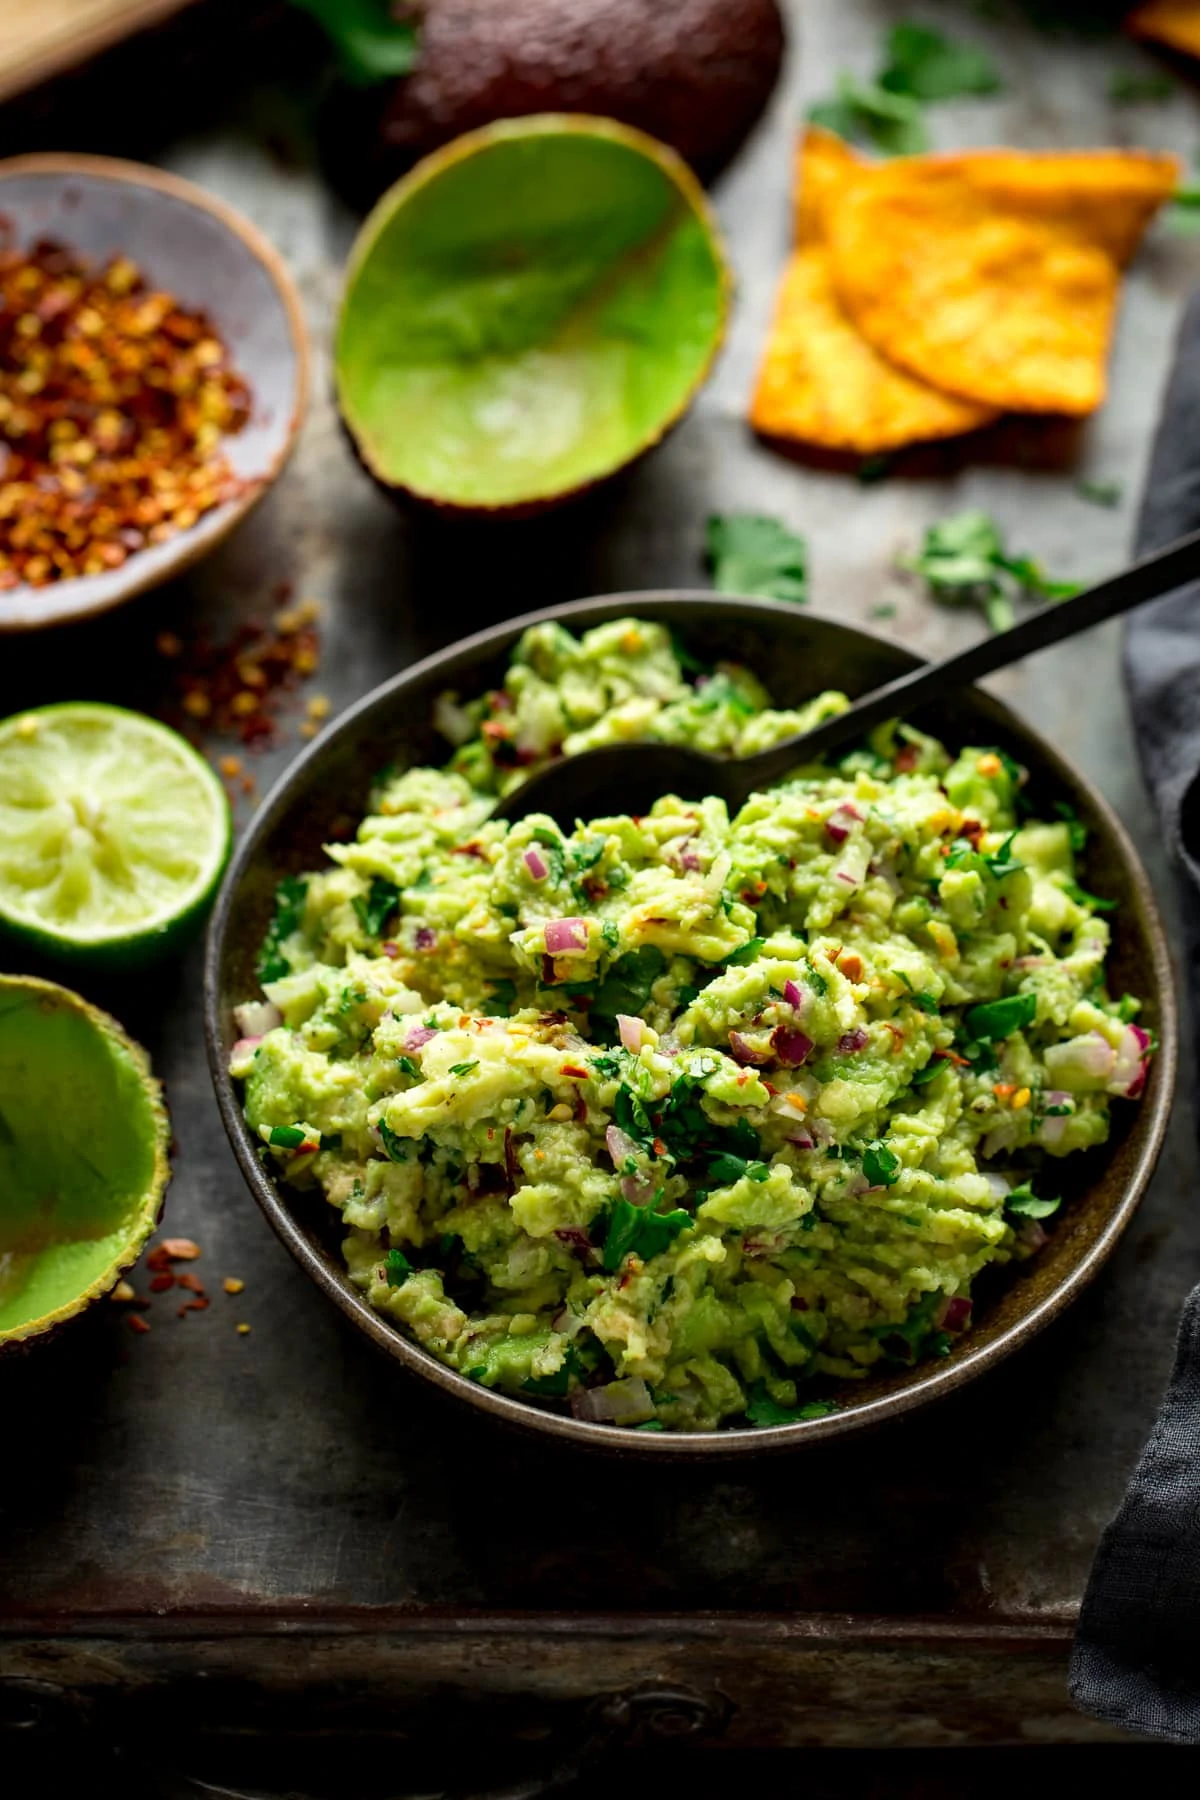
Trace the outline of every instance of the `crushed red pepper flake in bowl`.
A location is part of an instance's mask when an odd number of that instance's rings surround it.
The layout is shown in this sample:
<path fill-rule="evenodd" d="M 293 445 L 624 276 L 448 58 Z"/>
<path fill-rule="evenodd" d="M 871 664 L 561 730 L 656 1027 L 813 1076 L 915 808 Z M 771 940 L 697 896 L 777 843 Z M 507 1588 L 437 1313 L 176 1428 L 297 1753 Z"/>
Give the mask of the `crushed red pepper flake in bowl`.
<path fill-rule="evenodd" d="M 246 490 L 220 448 L 222 439 L 241 430 L 251 413 L 248 383 L 231 365 L 228 349 L 208 316 L 149 286 L 141 270 L 125 256 L 99 267 L 66 246 L 45 239 L 22 251 L 0 240 L 0 592 L 25 582 L 35 587 L 119 567 L 135 552 L 190 528 L 205 514 Z"/>

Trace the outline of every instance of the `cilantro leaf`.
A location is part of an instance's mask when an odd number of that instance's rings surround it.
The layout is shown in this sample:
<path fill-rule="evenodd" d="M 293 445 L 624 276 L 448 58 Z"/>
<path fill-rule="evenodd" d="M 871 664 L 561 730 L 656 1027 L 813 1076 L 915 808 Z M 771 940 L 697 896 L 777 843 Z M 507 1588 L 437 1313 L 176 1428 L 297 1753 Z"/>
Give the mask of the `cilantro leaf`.
<path fill-rule="evenodd" d="M 870 1143 L 864 1150 L 862 1162 L 862 1172 L 872 1187 L 882 1186 L 887 1187 L 893 1186 L 898 1178 L 901 1165 L 899 1156 L 882 1141 Z"/>
<path fill-rule="evenodd" d="M 411 1077 L 421 1079 L 421 1070 L 415 1059 L 403 1053 L 395 1059 L 401 1072 Z"/>
<path fill-rule="evenodd" d="M 394 16 L 392 0 L 292 0 L 294 4 L 313 17 L 329 37 L 336 50 L 343 75 L 355 85 L 366 85 L 409 74 L 416 63 L 419 49 L 417 24 Z"/>
<path fill-rule="evenodd" d="M 614 1202 L 603 1250 L 603 1267 L 608 1272 L 615 1272 L 632 1252 L 645 1262 L 668 1248 L 678 1234 L 693 1223 L 691 1216 L 680 1208 L 664 1214 L 655 1211 L 653 1203 L 639 1207 L 619 1196 Z"/>
<path fill-rule="evenodd" d="M 814 1400 L 788 1408 L 773 1400 L 761 1381 L 754 1384 L 745 1411 L 748 1422 L 760 1428 L 814 1419 L 827 1416 L 839 1410 L 837 1403 L 829 1400 Z"/>
<path fill-rule="evenodd" d="M 273 917 L 265 935 L 259 955 L 256 972 L 261 983 L 267 983 L 280 979 L 290 973 L 290 966 L 283 954 L 282 945 L 302 924 L 307 887 L 307 877 L 293 876 L 280 881 L 275 889 Z"/>
<path fill-rule="evenodd" d="M 1009 1192 L 1004 1204 L 1004 1210 L 1021 1218 L 1029 1218 L 1037 1220 L 1051 1216 L 1059 1209 L 1062 1203 L 1061 1198 L 1043 1199 L 1034 1195 L 1028 1181 Z"/>
<path fill-rule="evenodd" d="M 306 1134 L 302 1128 L 295 1126 L 276 1126 L 271 1129 L 268 1140 L 271 1147 L 293 1149 L 297 1148 L 305 1142 Z"/>
<path fill-rule="evenodd" d="M 913 1006 L 924 1014 L 930 1016 L 939 1016 L 939 1009 L 938 1002 L 932 994 L 926 991 L 914 992 L 910 995 L 910 1001 Z"/>
<path fill-rule="evenodd" d="M 619 1012 L 638 1017 L 649 1002 L 654 984 L 666 968 L 666 958 L 658 946 L 648 945 L 628 952 L 614 963 L 606 976 L 596 989 L 589 1014 L 590 1018 L 612 1022 Z"/>
<path fill-rule="evenodd" d="M 1075 903 L 1090 907 L 1094 912 L 1109 912 L 1115 910 L 1118 904 L 1117 900 L 1101 898 L 1090 893 L 1075 882 L 1064 883 L 1064 891 Z"/>
<path fill-rule="evenodd" d="M 449 1074 L 456 1076 L 463 1076 L 470 1073 L 479 1066 L 478 1058 L 449 1066 Z"/>
<path fill-rule="evenodd" d="M 378 1124 L 379 1134 L 388 1158 L 392 1162 L 401 1163 L 407 1160 L 405 1148 L 405 1141 L 381 1119 Z"/>
<path fill-rule="evenodd" d="M 767 941 L 764 937 L 758 936 L 752 938 L 729 954 L 725 959 L 726 965 L 743 966 L 754 962 Z"/>
<path fill-rule="evenodd" d="M 1002 84 L 989 58 L 974 46 L 953 42 L 938 31 L 910 22 L 900 22 L 887 35 L 887 63 L 879 78 L 879 85 L 891 93 L 908 95 L 919 101 L 934 102 L 963 96 L 998 93 Z"/>
<path fill-rule="evenodd" d="M 1148 71 L 1130 71 L 1116 70 L 1111 73 L 1108 84 L 1108 98 L 1116 104 L 1133 104 L 1161 102 L 1170 99 L 1175 91 L 1175 85 L 1165 74 Z"/>
<path fill-rule="evenodd" d="M 909 1084 L 914 1087 L 923 1087 L 933 1081 L 948 1065 L 945 1058 L 931 1058 L 930 1061 L 914 1072 Z"/>
<path fill-rule="evenodd" d="M 1014 598 L 1024 596 L 1048 600 L 1065 598 L 1078 591 L 1078 584 L 1051 580 L 1033 559 L 1009 555 L 995 521 L 981 510 L 970 510 L 937 522 L 928 527 L 919 553 L 902 560 L 901 566 L 925 579 L 931 598 L 947 604 L 974 603 L 981 606 L 992 630 L 1007 630 L 1015 622 Z"/>
<path fill-rule="evenodd" d="M 876 82 L 862 81 L 843 71 L 837 77 L 835 96 L 809 107 L 808 119 L 851 142 L 870 144 L 889 155 L 920 154 L 928 148 L 929 142 L 920 102 L 909 93 L 893 92 Z"/>
<path fill-rule="evenodd" d="M 747 514 L 710 515 L 707 528 L 707 557 L 717 592 L 761 596 L 803 604 L 807 599 L 807 543 L 773 517 Z"/>
<path fill-rule="evenodd" d="M 1076 494 L 1082 499 L 1092 504 L 1106 508 L 1113 508 L 1119 505 L 1123 496 L 1123 486 L 1117 481 L 1103 482 L 1080 478 L 1075 485 Z"/>
<path fill-rule="evenodd" d="M 964 1017 L 964 1026 L 969 1038 L 977 1042 L 988 1043 L 1004 1039 L 1033 1022 L 1037 1009 L 1036 995 L 1031 994 L 1019 994 L 979 1004 L 969 1008 Z"/>
<path fill-rule="evenodd" d="M 581 1373 L 581 1362 L 573 1345 L 568 1347 L 560 1367 L 551 1374 L 539 1377 L 529 1377 L 521 1384 L 525 1391 L 549 1397 L 563 1397 L 569 1393 L 573 1379 Z"/>
<path fill-rule="evenodd" d="M 386 1280 L 389 1286 L 400 1286 L 412 1272 L 412 1266 L 401 1250 L 393 1248 L 388 1251 L 385 1263 Z"/>
<path fill-rule="evenodd" d="M 1071 848 L 1075 854 L 1079 854 L 1085 849 L 1088 836 L 1088 829 L 1080 820 L 1074 808 L 1066 801 L 1055 801 L 1052 808 L 1060 819 L 1068 824 Z"/>
<path fill-rule="evenodd" d="M 763 1183 L 768 1179 L 770 1172 L 769 1164 L 760 1160 L 749 1160 L 727 1151 L 722 1151 L 710 1160 L 708 1167 L 708 1179 L 718 1186 L 728 1186 L 745 1177 L 756 1183 Z"/>
<path fill-rule="evenodd" d="M 367 936 L 375 938 L 381 935 L 388 918 L 396 911 L 400 900 L 399 890 L 393 883 L 384 878 L 376 876 L 371 879 L 367 896 L 354 897 L 352 904 L 354 912 Z"/>

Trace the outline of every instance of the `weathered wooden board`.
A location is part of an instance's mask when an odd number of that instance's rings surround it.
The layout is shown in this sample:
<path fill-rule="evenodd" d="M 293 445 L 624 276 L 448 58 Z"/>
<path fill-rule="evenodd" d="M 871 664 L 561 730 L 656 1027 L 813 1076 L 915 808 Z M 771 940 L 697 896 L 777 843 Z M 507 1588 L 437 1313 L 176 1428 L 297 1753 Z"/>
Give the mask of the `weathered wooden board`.
<path fill-rule="evenodd" d="M 533 1696 L 578 1698 L 662 1675 L 737 1697 L 731 1742 L 902 1743 L 1095 1737 L 1100 1729 L 1072 1716 L 1062 1684 L 1071 1625 L 1094 1548 L 1152 1419 L 1170 1359 L 1177 1307 L 1200 1268 L 1190 1069 L 1162 1168 L 1110 1272 L 1038 1345 L 958 1399 L 866 1439 L 781 1461 L 647 1472 L 503 1436 L 404 1381 L 353 1336 L 294 1267 L 253 1208 L 222 1137 L 201 1050 L 197 952 L 149 980 L 87 985 L 148 1043 L 166 1080 L 180 1144 L 168 1216 L 204 1246 L 203 1273 L 244 1277 L 245 1294 L 185 1320 L 159 1305 L 150 1336 L 135 1340 L 114 1308 L 0 1377 L 0 1672 L 161 1699 L 247 1719 L 255 1704 L 320 1710 L 337 1694 L 384 1715 L 441 1693 L 470 1694 L 518 1730 Z M 587 507 L 492 534 L 396 514 L 352 463 L 330 410 L 324 348 L 353 222 L 292 144 L 303 41 L 287 28 L 259 40 L 209 103 L 207 122 L 173 125 L 163 101 L 139 111 L 147 71 L 110 57 L 101 92 L 75 80 L 60 107 L 0 114 L 3 148 L 75 146 L 152 157 L 237 201 L 273 238 L 299 274 L 318 344 L 317 399 L 299 456 L 259 515 L 188 582 L 68 634 L 3 645 L 0 709 L 82 694 L 154 706 L 168 674 L 152 645 L 160 628 L 225 634 L 287 579 L 325 608 L 323 690 L 338 709 L 423 650 L 486 620 L 582 593 L 695 581 L 706 514 L 739 507 L 778 513 L 810 537 L 815 605 L 934 650 L 979 630 L 977 619 L 934 609 L 890 570 L 927 521 L 964 504 L 984 504 L 1057 573 L 1087 577 L 1123 556 L 1179 302 L 1200 273 L 1200 244 L 1157 231 L 1128 281 L 1110 405 L 1083 431 L 1066 470 L 1043 467 L 1043 435 L 1030 429 L 1014 462 L 964 466 L 947 450 L 929 471 L 872 485 L 782 459 L 750 440 L 741 418 L 788 233 L 789 139 L 803 102 L 829 89 L 839 67 L 871 71 L 892 5 L 816 0 L 790 7 L 799 42 L 769 118 L 715 193 L 741 286 L 730 346 L 696 412 L 662 451 Z M 1200 132 L 1193 92 L 1156 107 L 1113 109 L 1105 97 L 1110 69 L 1145 64 L 1132 46 L 1042 35 L 1018 23 L 917 5 L 903 8 L 991 45 L 1007 82 L 1003 98 L 939 109 L 938 141 L 1145 142 L 1193 154 Z M 1098 779 L 1137 837 L 1168 907 L 1173 889 L 1139 783 L 1118 680 L 1116 631 L 1106 631 L 1005 677 L 1002 690 Z M 1082 473 L 1124 483 L 1125 501 L 1111 513 L 1085 504 L 1072 485 Z M 254 765 L 265 779 L 296 750 L 295 733 Z"/>

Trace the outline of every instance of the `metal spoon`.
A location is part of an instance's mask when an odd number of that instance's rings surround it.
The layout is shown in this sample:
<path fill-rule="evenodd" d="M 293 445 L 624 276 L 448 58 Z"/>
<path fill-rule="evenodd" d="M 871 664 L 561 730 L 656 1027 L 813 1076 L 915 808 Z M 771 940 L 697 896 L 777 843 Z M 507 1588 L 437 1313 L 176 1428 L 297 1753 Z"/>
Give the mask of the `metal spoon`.
<path fill-rule="evenodd" d="M 810 731 L 746 758 L 724 758 L 689 747 L 644 740 L 606 746 L 552 763 L 500 801 L 492 816 L 512 821 L 533 813 L 546 813 L 568 830 L 579 821 L 621 813 L 643 814 L 661 796 L 673 793 L 685 798 L 721 797 L 733 814 L 752 793 L 781 780 L 797 768 L 859 740 L 878 723 L 907 714 L 1012 663 L 1200 578 L 1200 534 L 1197 530 L 1087 591 L 1045 607 L 1015 626 L 936 663 L 922 665 L 857 699 L 846 712 L 825 720 Z"/>

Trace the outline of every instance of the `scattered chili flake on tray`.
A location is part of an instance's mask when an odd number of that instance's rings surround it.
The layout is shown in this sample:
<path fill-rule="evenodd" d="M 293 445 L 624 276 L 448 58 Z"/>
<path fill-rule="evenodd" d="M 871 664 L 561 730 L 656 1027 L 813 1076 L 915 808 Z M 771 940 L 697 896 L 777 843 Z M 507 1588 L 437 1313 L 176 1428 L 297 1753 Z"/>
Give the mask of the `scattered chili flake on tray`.
<path fill-rule="evenodd" d="M 245 1289 L 245 1281 L 239 1278 L 225 1277 L 222 1284 L 225 1293 L 229 1295 L 238 1295 Z"/>
<path fill-rule="evenodd" d="M 319 605 L 314 598 L 280 605 L 269 622 L 248 619 L 223 643 L 202 636 L 186 643 L 174 632 L 160 632 L 155 642 L 159 656 L 173 665 L 171 697 L 162 714 L 195 742 L 200 733 L 214 732 L 237 736 L 248 748 L 263 747 L 274 735 L 282 701 L 320 666 Z M 254 778 L 244 772 L 238 756 L 222 754 L 217 765 L 222 776 L 248 794 L 254 791 Z M 301 730 L 330 710 L 327 697 L 314 695 Z M 280 600 L 287 601 L 290 591 L 285 589 Z"/>
<path fill-rule="evenodd" d="M 45 239 L 22 251 L 0 234 L 0 591 L 25 582 L 35 586 L 118 567 L 133 553 L 190 528 L 206 513 L 246 491 L 220 447 L 222 439 L 241 430 L 250 415 L 251 394 L 209 317 L 149 285 L 136 264 L 120 256 L 100 268 L 66 246 Z"/>
<path fill-rule="evenodd" d="M 136 1333 L 143 1334 L 151 1330 L 150 1324 L 138 1313 L 129 1314 L 126 1321 L 130 1329 Z"/>

